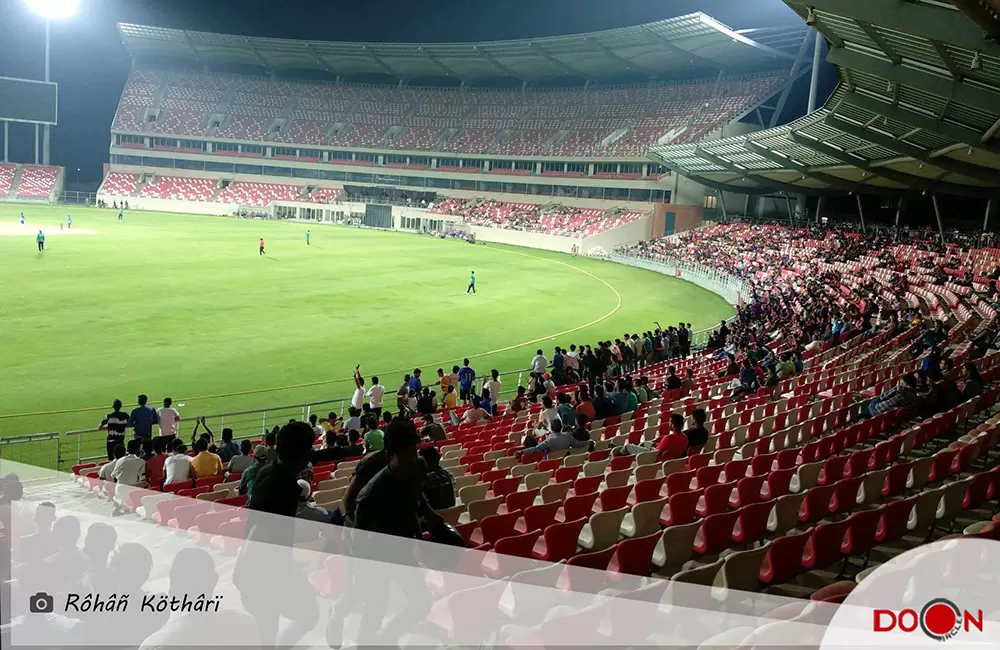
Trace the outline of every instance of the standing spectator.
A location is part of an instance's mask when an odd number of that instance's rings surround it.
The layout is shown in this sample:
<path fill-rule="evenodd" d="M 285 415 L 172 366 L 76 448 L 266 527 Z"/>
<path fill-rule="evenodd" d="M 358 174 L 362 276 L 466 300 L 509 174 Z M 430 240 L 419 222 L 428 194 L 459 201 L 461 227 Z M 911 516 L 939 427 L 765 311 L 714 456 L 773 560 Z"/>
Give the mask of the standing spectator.
<path fill-rule="evenodd" d="M 426 472 L 423 482 L 423 494 L 430 508 L 434 510 L 440 510 L 455 506 L 455 486 L 454 477 L 447 471 L 440 467 L 440 453 L 436 447 L 426 447 L 419 450 L 419 455 L 426 464 Z"/>
<path fill-rule="evenodd" d="M 108 431 L 106 446 L 108 459 L 111 460 L 113 456 L 113 450 L 116 445 L 124 443 L 125 437 L 125 431 L 129 424 L 129 416 L 122 411 L 122 401 L 116 398 L 113 402 L 113 411 L 105 416 L 102 420 L 99 429 Z"/>
<path fill-rule="evenodd" d="M 208 442 L 202 438 L 197 441 L 195 447 L 197 454 L 191 461 L 191 473 L 195 479 L 215 476 L 221 476 L 223 472 L 223 465 L 220 456 L 208 450 Z"/>
<path fill-rule="evenodd" d="M 432 392 L 428 388 L 424 388 L 423 393 L 417 401 L 417 412 L 423 415 L 436 413 L 436 403 Z"/>
<path fill-rule="evenodd" d="M 140 394 L 137 398 L 138 406 L 130 412 L 127 426 L 132 428 L 134 436 L 139 438 L 152 436 L 152 426 L 158 422 L 158 419 L 156 410 L 147 405 L 148 397 L 144 394 Z"/>
<path fill-rule="evenodd" d="M 481 396 L 476 403 L 478 407 L 486 411 L 491 416 L 495 414 L 495 404 L 491 401 L 490 392 L 488 388 L 483 388 Z"/>
<path fill-rule="evenodd" d="M 221 444 L 218 449 L 217 453 L 222 463 L 228 463 L 234 457 L 240 454 L 241 446 L 233 440 L 233 430 L 230 428 L 223 428 L 221 436 Z M 315 413 L 309 417 L 314 424 L 315 422 Z"/>
<path fill-rule="evenodd" d="M 356 387 L 352 397 L 351 405 L 354 409 L 361 410 L 363 406 L 365 394 L 364 381 L 360 374 L 360 367 L 358 364 L 354 370 L 353 376 L 354 382 Z"/>
<path fill-rule="evenodd" d="M 189 481 L 191 477 L 191 458 L 187 456 L 187 447 L 181 442 L 174 447 L 174 453 L 164 461 L 165 485 Z"/>
<path fill-rule="evenodd" d="M 488 389 L 490 397 L 494 407 L 499 404 L 499 402 L 502 385 L 499 375 L 499 371 L 492 368 L 490 378 L 484 382 L 484 388 Z"/>
<path fill-rule="evenodd" d="M 690 354 L 691 331 L 685 325 L 682 321 L 679 325 L 678 334 L 679 351 L 682 358 L 687 358 Z"/>
<path fill-rule="evenodd" d="M 459 375 L 460 369 L 458 365 L 454 365 L 451 374 L 448 375 L 448 384 L 454 387 L 456 395 L 460 392 L 460 379 Z M 443 391 L 443 395 L 444 393 L 447 391 Z"/>
<path fill-rule="evenodd" d="M 149 486 L 158 488 L 162 485 L 165 475 L 165 462 L 169 456 L 167 452 L 166 441 L 158 437 L 152 440 L 153 448 L 153 456 L 145 463 L 145 475 Z"/>
<path fill-rule="evenodd" d="M 409 386 L 411 378 L 411 375 L 405 373 L 401 386 L 396 390 L 397 404 L 397 409 L 401 411 L 406 408 L 409 395 Z"/>
<path fill-rule="evenodd" d="M 532 371 L 537 375 L 541 375 L 545 373 L 548 365 L 548 360 L 544 355 L 542 350 L 538 349 L 536 352 L 536 356 L 532 359 L 531 363 Z"/>
<path fill-rule="evenodd" d="M 143 487 L 147 486 L 145 473 L 146 463 L 138 455 L 140 448 L 140 442 L 137 438 L 127 442 L 125 455 L 115 462 L 114 468 L 111 473 L 111 479 L 120 484 L 136 487 Z"/>
<path fill-rule="evenodd" d="M 557 383 L 563 383 L 565 372 L 565 358 L 560 348 L 556 347 L 554 350 L 554 355 L 552 361 L 552 373 L 553 377 Z"/>
<path fill-rule="evenodd" d="M 361 530 L 408 538 L 416 538 L 421 534 L 417 519 L 423 497 L 413 491 L 418 461 L 417 449 L 419 438 L 412 423 L 402 421 L 389 428 L 385 453 L 385 466 L 374 475 L 360 491 L 357 497 L 355 519 L 355 527 Z"/>
<path fill-rule="evenodd" d="M 160 429 L 160 436 L 169 441 L 173 439 L 177 433 L 177 423 L 181 421 L 181 417 L 176 409 L 172 407 L 172 400 L 169 396 L 163 399 L 163 406 L 157 410 L 157 417 Z"/>
<path fill-rule="evenodd" d="M 463 367 L 458 371 L 460 386 L 460 398 L 464 404 L 470 403 L 473 397 L 473 386 L 476 376 L 475 370 L 470 365 L 470 360 L 466 357 L 463 361 Z"/>
<path fill-rule="evenodd" d="M 227 464 L 227 470 L 229 474 L 242 473 L 252 465 L 254 461 L 252 454 L 253 446 L 249 440 L 243 440 L 240 444 L 240 453 L 232 457 Z"/>
<path fill-rule="evenodd" d="M 409 381 L 409 390 L 416 393 L 418 395 L 422 395 L 422 390 L 421 371 L 419 368 L 415 368 L 411 377 Z"/>
<path fill-rule="evenodd" d="M 439 368 L 437 371 L 438 377 L 438 381 L 442 397 L 447 394 L 447 389 L 450 384 L 450 379 L 448 375 L 446 375 L 443 368 Z"/>

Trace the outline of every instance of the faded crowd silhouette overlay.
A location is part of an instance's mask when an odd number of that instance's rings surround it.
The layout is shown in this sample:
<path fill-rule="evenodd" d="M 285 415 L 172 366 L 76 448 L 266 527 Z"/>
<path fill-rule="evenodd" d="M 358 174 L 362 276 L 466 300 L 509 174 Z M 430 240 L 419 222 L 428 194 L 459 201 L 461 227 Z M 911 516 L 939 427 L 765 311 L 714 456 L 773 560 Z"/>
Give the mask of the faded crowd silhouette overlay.
<path fill-rule="evenodd" d="M 2 532 L 2 647 L 304 647 L 465 645 L 470 646 L 673 646 L 726 645 L 819 646 L 826 635 L 840 644 L 871 631 L 871 607 L 903 607 L 898 591 L 885 602 L 870 600 L 883 586 L 898 586 L 901 576 L 920 582 L 952 575 L 951 587 L 961 584 L 963 607 L 978 606 L 994 621 L 998 607 L 995 558 L 986 550 L 963 554 L 952 542 L 923 547 L 879 568 L 851 597 L 853 617 L 835 605 L 598 571 L 374 534 L 334 525 L 216 505 L 216 524 L 201 520 L 206 530 L 171 528 L 136 515 L 110 516 L 109 506 L 73 484 L 72 476 L 0 461 L 4 489 L 0 504 Z M 923 582 L 927 591 L 941 590 L 939 583 Z M 970 595 L 978 586 L 983 597 Z"/>

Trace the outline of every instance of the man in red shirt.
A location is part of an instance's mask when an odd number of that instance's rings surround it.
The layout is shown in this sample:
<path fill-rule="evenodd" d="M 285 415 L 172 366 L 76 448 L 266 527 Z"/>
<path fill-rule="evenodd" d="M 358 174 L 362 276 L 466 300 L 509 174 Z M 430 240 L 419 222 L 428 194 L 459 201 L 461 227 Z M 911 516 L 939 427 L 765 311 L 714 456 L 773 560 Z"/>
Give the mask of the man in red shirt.
<path fill-rule="evenodd" d="M 265 250 L 265 243 L 263 238 L 261 238 L 259 244 L 259 255 L 266 255 Z"/>
<path fill-rule="evenodd" d="M 579 391 L 578 400 L 578 406 L 576 407 L 576 411 L 583 414 L 587 417 L 587 421 L 590 422 L 596 419 L 596 411 L 590 399 L 589 391 L 586 386 L 582 386 Z"/>
<path fill-rule="evenodd" d="M 163 437 L 157 437 L 153 438 L 153 455 L 150 459 L 146 461 L 145 469 L 145 473 L 148 485 L 151 487 L 160 487 L 165 477 L 164 466 L 165 461 L 168 457 L 165 446 L 166 442 Z"/>

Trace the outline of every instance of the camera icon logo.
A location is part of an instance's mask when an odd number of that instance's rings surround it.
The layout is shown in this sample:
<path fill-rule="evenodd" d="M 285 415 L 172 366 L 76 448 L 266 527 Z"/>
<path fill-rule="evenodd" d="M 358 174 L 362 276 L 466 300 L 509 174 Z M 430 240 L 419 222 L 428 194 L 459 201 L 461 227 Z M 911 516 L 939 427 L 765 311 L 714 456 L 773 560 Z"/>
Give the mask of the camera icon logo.
<path fill-rule="evenodd" d="M 52 613 L 54 608 L 54 598 L 50 594 L 43 592 L 38 592 L 29 598 L 29 611 L 32 613 Z"/>

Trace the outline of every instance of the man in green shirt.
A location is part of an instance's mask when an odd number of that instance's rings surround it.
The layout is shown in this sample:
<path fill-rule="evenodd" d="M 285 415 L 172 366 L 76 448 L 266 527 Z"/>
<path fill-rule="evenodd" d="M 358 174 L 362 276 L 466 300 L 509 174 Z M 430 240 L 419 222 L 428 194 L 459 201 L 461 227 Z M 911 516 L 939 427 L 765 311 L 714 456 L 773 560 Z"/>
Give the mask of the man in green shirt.
<path fill-rule="evenodd" d="M 364 420 L 364 429 L 365 427 L 364 440 L 366 453 L 370 453 L 383 450 L 384 448 L 384 432 L 378 428 L 377 420 L 373 417 L 369 417 Z"/>
<path fill-rule="evenodd" d="M 37 246 L 39 252 L 44 252 L 45 234 L 40 230 L 36 238 Z"/>
<path fill-rule="evenodd" d="M 243 494 L 247 495 L 248 503 L 251 497 L 256 475 L 267 462 L 268 448 L 263 445 L 257 445 L 254 449 L 253 454 L 255 462 L 242 473 L 238 489 L 239 494 Z"/>

